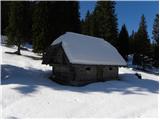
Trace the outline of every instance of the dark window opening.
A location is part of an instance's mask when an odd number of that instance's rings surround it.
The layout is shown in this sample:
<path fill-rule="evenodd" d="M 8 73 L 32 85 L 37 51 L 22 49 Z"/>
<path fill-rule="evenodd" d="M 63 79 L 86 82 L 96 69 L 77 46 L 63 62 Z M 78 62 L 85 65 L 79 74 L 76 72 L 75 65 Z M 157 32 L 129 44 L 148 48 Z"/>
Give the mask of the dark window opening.
<path fill-rule="evenodd" d="M 92 69 L 89 67 L 87 67 L 86 70 L 89 71 Z"/>
<path fill-rule="evenodd" d="M 109 67 L 109 70 L 112 70 L 112 67 Z"/>

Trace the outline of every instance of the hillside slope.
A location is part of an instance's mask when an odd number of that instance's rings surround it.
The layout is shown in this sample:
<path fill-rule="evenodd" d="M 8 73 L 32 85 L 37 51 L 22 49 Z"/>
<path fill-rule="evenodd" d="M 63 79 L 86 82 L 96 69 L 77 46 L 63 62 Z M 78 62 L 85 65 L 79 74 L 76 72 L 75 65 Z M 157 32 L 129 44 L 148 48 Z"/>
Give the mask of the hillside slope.
<path fill-rule="evenodd" d="M 2 98 L 1 103 L 3 110 L 2 118 L 47 118 L 60 117 L 64 118 L 95 117 L 127 118 L 148 117 L 157 117 L 158 111 L 158 88 L 159 90 L 158 76 L 156 75 L 146 73 L 137 71 L 127 68 L 119 68 L 120 80 L 111 81 L 95 83 L 82 87 L 73 87 L 60 85 L 48 79 L 51 73 L 51 66 L 42 65 L 40 57 L 30 51 L 22 50 L 22 56 L 15 55 L 10 53 L 16 50 L 16 48 L 10 48 L 1 46 L 2 50 L 2 62 L 1 67 L 2 74 L 1 78 L 2 82 Z M 133 73 L 138 72 L 142 74 L 142 80 L 138 79 Z"/>

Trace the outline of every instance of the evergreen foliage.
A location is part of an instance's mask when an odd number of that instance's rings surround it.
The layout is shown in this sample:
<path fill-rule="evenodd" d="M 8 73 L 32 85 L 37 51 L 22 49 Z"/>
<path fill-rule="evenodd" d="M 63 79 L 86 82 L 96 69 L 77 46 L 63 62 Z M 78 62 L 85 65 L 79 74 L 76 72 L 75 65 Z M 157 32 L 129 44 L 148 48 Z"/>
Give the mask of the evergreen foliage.
<path fill-rule="evenodd" d="M 9 19 L 10 5 L 9 7 L 10 2 L 8 1 L 2 1 L 1 4 L 1 33 L 2 35 L 6 35 L 6 28 L 8 25 Z"/>
<path fill-rule="evenodd" d="M 29 26 L 28 6 L 29 5 L 28 2 L 22 1 L 18 1 L 14 2 L 11 2 L 9 3 L 10 9 L 9 21 L 8 25 L 6 29 L 8 38 L 7 43 L 9 45 L 15 45 L 19 48 L 18 49 L 16 53 L 20 55 L 20 49 L 21 45 L 24 41 L 27 36 L 28 36 Z"/>
<path fill-rule="evenodd" d="M 90 29 L 91 31 L 90 24 L 91 26 L 90 21 L 92 19 L 89 19 L 90 17 L 91 16 L 89 11 L 87 11 L 87 13 L 85 17 L 85 21 L 82 20 L 81 22 L 82 26 L 82 34 L 90 35 Z"/>
<path fill-rule="evenodd" d="M 134 32 L 129 36 L 125 24 L 123 25 L 118 36 L 118 28 L 117 17 L 115 13 L 115 1 L 97 1 L 95 8 L 92 13 L 88 11 L 85 18 L 80 21 L 79 6 L 79 2 L 75 1 L 59 1 L 61 2 L 53 1 L 33 1 L 29 2 L 25 1 L 17 1 L 11 2 L 13 1 L 6 2 L 2 1 L 1 4 L 2 9 L 1 10 L 1 24 L 2 34 L 7 34 L 8 38 L 7 45 L 15 45 L 18 47 L 17 54 L 20 54 L 20 50 L 21 46 L 24 42 L 24 41 L 33 40 L 33 48 L 34 52 L 41 53 L 45 52 L 46 48 L 58 37 L 68 31 L 85 34 L 88 35 L 103 38 L 116 47 L 125 60 L 127 60 L 127 54 L 134 54 L 133 63 L 137 65 L 143 66 L 146 64 L 145 61 L 151 58 L 153 58 L 154 65 L 157 67 L 159 66 L 159 14 L 156 15 L 154 21 L 152 35 L 153 33 L 153 44 L 151 44 L 148 36 L 146 20 L 144 15 L 141 16 L 141 20 L 139 26 L 138 31 Z"/>
<path fill-rule="evenodd" d="M 32 16 L 33 20 L 32 28 L 33 36 L 33 48 L 34 52 L 38 52 L 40 53 L 44 51 L 48 37 L 49 33 L 49 24 L 48 11 L 49 13 L 48 6 L 49 6 L 48 2 L 41 2 L 37 3 L 34 7 L 36 8 L 34 8 L 33 17 Z"/>
<path fill-rule="evenodd" d="M 155 65 L 157 68 L 159 65 L 159 14 L 156 14 L 155 20 L 154 21 L 152 35 L 153 33 L 153 38 L 154 42 L 153 45 L 154 53 L 153 51 L 155 62 L 154 66 Z"/>
<path fill-rule="evenodd" d="M 33 14 L 33 37 L 33 48 L 35 52 L 39 52 L 40 53 L 44 52 L 47 47 L 58 37 L 68 31 L 80 33 L 81 31 L 80 21 L 79 14 L 79 3 L 75 1 L 63 1 L 59 2 L 53 1 L 46 2 L 42 1 L 44 2 L 38 2 L 36 6 L 35 7 Z"/>
<path fill-rule="evenodd" d="M 156 44 L 159 45 L 159 14 L 156 14 L 153 26 L 153 32 L 152 30 L 153 35 L 153 39 Z"/>
<path fill-rule="evenodd" d="M 134 42 L 135 32 L 133 30 L 132 33 L 129 37 L 129 54 L 134 54 L 135 50 L 135 40 Z"/>
<path fill-rule="evenodd" d="M 118 25 L 117 21 L 117 17 L 115 13 L 115 4 L 117 4 L 113 1 L 98 1 L 96 5 L 95 11 L 94 11 L 96 19 L 95 20 L 97 32 L 97 35 L 95 36 L 101 37 L 108 41 L 109 42 L 114 46 L 117 48 L 118 31 L 117 25 Z"/>
<path fill-rule="evenodd" d="M 103 38 L 109 42 L 116 47 L 117 47 L 118 34 L 118 30 L 117 25 L 118 27 L 117 18 L 117 17 L 115 13 L 115 2 L 113 1 L 97 1 L 95 9 L 92 13 L 87 12 L 86 18 L 82 24 L 82 33 L 85 34 Z"/>
<path fill-rule="evenodd" d="M 124 59 L 127 60 L 129 51 L 129 37 L 128 32 L 126 28 L 125 24 L 124 24 L 121 29 L 120 34 L 119 32 L 119 37 L 117 47 L 118 45 L 118 50 Z"/>
<path fill-rule="evenodd" d="M 97 35 L 98 37 L 102 37 L 103 38 L 109 42 L 114 46 L 117 48 L 117 38 L 118 38 L 117 17 L 115 13 L 115 2 L 113 1 L 98 1 L 96 5 L 95 12 L 96 19 L 97 31 Z"/>
<path fill-rule="evenodd" d="M 134 38 L 135 42 L 135 49 L 134 53 L 135 51 L 134 58 L 134 64 L 142 65 L 143 63 L 143 57 L 148 56 L 150 56 L 151 49 L 149 37 L 148 39 L 147 27 L 146 22 L 144 15 L 143 16 L 142 14 L 141 19 L 138 30 L 136 33 Z"/>
<path fill-rule="evenodd" d="M 95 22 L 95 18 L 94 13 L 90 13 L 88 10 L 84 21 L 83 20 L 81 21 L 82 25 L 82 34 L 84 34 L 93 36 L 97 36 L 97 31 L 96 27 L 97 27 Z"/>

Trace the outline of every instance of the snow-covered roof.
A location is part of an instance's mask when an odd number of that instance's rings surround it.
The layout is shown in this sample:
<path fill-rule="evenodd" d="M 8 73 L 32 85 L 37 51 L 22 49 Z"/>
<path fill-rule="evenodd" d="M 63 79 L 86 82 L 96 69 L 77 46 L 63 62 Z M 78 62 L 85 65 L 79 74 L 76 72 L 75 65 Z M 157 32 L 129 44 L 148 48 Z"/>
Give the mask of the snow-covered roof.
<path fill-rule="evenodd" d="M 125 60 L 122 57 L 118 52 L 115 47 L 114 47 L 109 43 L 103 39 L 101 38 L 94 37 L 80 34 L 71 32 L 66 32 L 66 33 L 62 35 L 54 41 L 51 45 L 55 45 L 61 43 L 62 43 L 62 46 L 71 64 L 80 64 L 99 65 L 114 65 L 125 66 L 126 64 Z"/>

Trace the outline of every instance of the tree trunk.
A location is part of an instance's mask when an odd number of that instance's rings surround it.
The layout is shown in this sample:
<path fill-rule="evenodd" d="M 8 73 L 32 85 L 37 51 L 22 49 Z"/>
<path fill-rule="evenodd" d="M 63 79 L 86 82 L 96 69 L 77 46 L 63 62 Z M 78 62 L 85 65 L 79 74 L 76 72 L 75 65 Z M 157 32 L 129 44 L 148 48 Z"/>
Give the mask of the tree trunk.
<path fill-rule="evenodd" d="M 19 42 L 17 46 L 18 47 L 16 52 L 14 52 L 18 55 L 21 55 L 20 50 L 20 48 L 21 44 Z"/>

